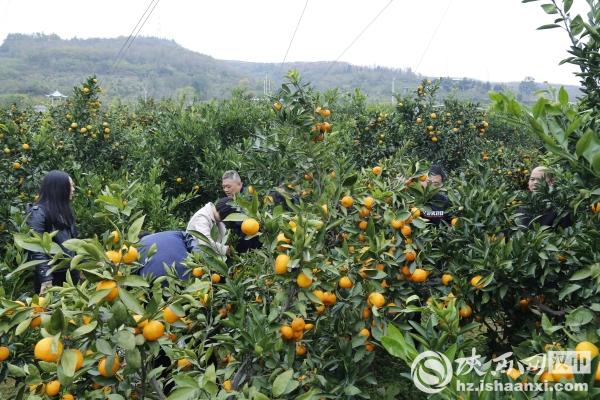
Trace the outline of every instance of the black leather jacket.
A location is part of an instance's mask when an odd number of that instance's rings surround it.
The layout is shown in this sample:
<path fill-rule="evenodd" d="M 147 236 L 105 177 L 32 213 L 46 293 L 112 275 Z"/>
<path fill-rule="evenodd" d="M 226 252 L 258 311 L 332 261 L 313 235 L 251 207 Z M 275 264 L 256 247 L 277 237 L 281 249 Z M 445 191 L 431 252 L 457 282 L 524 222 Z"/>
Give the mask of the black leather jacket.
<path fill-rule="evenodd" d="M 46 217 L 43 205 L 39 204 L 34 204 L 28 211 L 27 223 L 34 231 L 41 234 L 45 232 L 49 233 L 58 230 L 59 232 L 54 236 L 53 241 L 61 246 L 64 252 L 72 256 L 74 255 L 73 253 L 62 246 L 62 243 L 70 239 L 77 237 L 77 231 L 74 224 L 67 228 L 61 229 L 54 227 Z M 51 281 L 53 280 L 53 275 L 48 271 L 52 268 L 46 263 L 37 264 L 35 273 L 37 282 L 40 283 Z M 49 255 L 41 252 L 29 252 L 29 258 L 32 260 L 44 260 L 48 261 L 51 259 Z"/>

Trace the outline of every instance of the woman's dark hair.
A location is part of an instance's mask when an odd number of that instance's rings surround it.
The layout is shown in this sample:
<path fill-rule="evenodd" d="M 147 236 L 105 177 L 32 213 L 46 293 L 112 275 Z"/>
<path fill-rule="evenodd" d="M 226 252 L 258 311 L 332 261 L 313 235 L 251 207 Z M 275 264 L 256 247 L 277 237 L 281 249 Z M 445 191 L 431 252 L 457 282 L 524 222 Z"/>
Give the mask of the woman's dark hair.
<path fill-rule="evenodd" d="M 39 199 L 37 203 L 43 206 L 48 223 L 53 227 L 63 229 L 71 226 L 75 221 L 74 213 L 71 207 L 70 200 L 71 184 L 69 175 L 62 171 L 54 170 L 47 173 L 42 181 L 39 193 Z"/>
<path fill-rule="evenodd" d="M 220 216 L 221 220 L 223 220 L 228 216 L 233 213 L 236 212 L 236 208 L 230 204 L 229 203 L 233 200 L 229 197 L 225 197 L 217 200 L 216 204 L 215 202 L 215 207 Z"/>
<path fill-rule="evenodd" d="M 442 182 L 445 182 L 447 178 L 447 175 L 444 169 L 441 165 L 435 164 L 430 167 L 429 171 L 429 175 L 437 175 L 441 176 Z"/>

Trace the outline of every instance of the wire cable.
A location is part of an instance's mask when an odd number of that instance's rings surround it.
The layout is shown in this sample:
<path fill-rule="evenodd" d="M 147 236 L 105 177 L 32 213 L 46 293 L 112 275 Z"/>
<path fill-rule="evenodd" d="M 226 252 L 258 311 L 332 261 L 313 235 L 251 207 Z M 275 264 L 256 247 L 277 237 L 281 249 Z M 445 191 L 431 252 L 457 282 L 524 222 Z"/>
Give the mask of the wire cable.
<path fill-rule="evenodd" d="M 306 0 L 305 4 L 293 34 L 285 54 L 280 66 L 280 74 L 286 60 L 293 42 L 301 22 L 305 13 L 308 3 L 309 0 Z"/>
<path fill-rule="evenodd" d="M 436 35 L 440 27 L 445 19 L 448 12 L 454 0 L 450 0 L 447 7 L 433 33 L 428 43 L 425 48 L 417 66 L 415 70 L 414 70 L 417 74 L 420 67 L 420 66 L 424 59 L 426 54 Z"/>
<path fill-rule="evenodd" d="M 134 34 L 134 33 L 142 21 L 142 20 L 152 5 L 156 0 L 151 0 L 146 8 L 146 9 L 139 19 L 126 40 L 122 45 L 118 52 L 112 65 L 111 66 L 109 74 L 111 74 L 120 59 L 121 56 L 125 48 L 128 44 Z"/>
<path fill-rule="evenodd" d="M 123 55 L 129 49 L 139 34 L 141 30 L 152 14 L 157 6 L 159 4 L 160 0 L 157 0 L 150 12 L 146 17 L 142 24 L 125 50 L 124 49 Z"/>
<path fill-rule="evenodd" d="M 347 51 L 351 48 L 366 31 L 383 13 L 391 4 L 395 0 L 390 0 L 379 12 L 363 29 L 352 41 L 329 66 L 325 73 L 326 77 L 331 69 Z"/>

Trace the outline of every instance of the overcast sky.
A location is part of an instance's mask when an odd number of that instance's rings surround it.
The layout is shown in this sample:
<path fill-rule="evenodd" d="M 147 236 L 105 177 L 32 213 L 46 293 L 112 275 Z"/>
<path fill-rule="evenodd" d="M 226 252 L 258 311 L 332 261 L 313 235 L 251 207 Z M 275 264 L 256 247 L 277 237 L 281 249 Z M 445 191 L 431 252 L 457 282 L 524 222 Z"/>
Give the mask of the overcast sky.
<path fill-rule="evenodd" d="M 567 56 L 568 38 L 563 30 L 536 31 L 538 26 L 552 22 L 552 18 L 544 13 L 538 3 L 521 4 L 519 0 L 393 0 L 391 4 L 340 60 L 360 65 L 378 65 L 399 68 L 411 68 L 415 71 L 430 76 L 468 77 L 489 81 L 520 81 L 526 76 L 533 76 L 537 81 L 578 84 L 570 66 L 558 66 L 559 61 Z M 221 59 L 269 62 L 281 62 L 307 0 L 159 0 L 159 3 L 139 35 L 173 39 L 186 48 Z M 10 33 L 55 33 L 64 38 L 79 38 L 128 36 L 151 0 L 0 0 L 0 41 Z M 320 61 L 335 60 L 360 32 L 390 0 L 308 0 L 308 4 L 288 56 L 287 61 Z M 575 0 L 574 11 L 586 11 L 585 0 Z"/>

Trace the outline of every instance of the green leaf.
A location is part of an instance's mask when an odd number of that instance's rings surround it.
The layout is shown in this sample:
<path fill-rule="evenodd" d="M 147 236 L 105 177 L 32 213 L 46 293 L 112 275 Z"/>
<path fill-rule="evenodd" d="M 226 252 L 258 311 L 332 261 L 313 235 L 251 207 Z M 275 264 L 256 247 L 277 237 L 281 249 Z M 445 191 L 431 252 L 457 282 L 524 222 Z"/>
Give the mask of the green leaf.
<path fill-rule="evenodd" d="M 569 327 L 573 328 L 577 328 L 581 326 L 586 325 L 594 319 L 594 315 L 589 309 L 583 308 L 579 308 L 568 314 L 565 322 Z"/>
<path fill-rule="evenodd" d="M 558 28 L 561 26 L 557 24 L 545 24 L 547 25 L 543 25 L 537 28 L 537 30 L 542 30 Z"/>
<path fill-rule="evenodd" d="M 149 287 L 149 285 L 147 281 L 142 277 L 138 275 L 129 275 L 124 278 L 124 279 L 119 281 L 119 284 L 123 286 L 136 287 Z"/>
<path fill-rule="evenodd" d="M 32 318 L 28 318 L 20 322 L 17 327 L 15 331 L 16 336 L 17 335 L 20 335 L 26 331 L 29 327 L 32 320 Z"/>
<path fill-rule="evenodd" d="M 559 100 L 560 104 L 564 107 L 568 105 L 569 98 L 568 93 L 562 85 L 559 91 Z"/>
<path fill-rule="evenodd" d="M 15 365 L 9 363 L 8 365 L 8 369 L 9 375 L 13 377 L 20 378 L 27 376 L 27 375 L 23 369 Z"/>
<path fill-rule="evenodd" d="M 282 373 L 277 377 L 273 383 L 272 390 L 273 395 L 276 397 L 280 396 L 284 394 L 286 389 L 292 378 L 293 374 L 293 370 L 290 369 Z"/>
<path fill-rule="evenodd" d="M 144 311 L 139 302 L 136 298 L 123 288 L 119 289 L 119 297 L 128 309 L 132 311 L 136 314 L 143 315 Z"/>
<path fill-rule="evenodd" d="M 127 238 L 129 242 L 135 243 L 139 240 L 138 237 L 144 222 L 145 216 L 146 215 L 142 215 L 133 222 L 129 228 L 127 235 Z"/>
<path fill-rule="evenodd" d="M 130 331 L 124 330 L 120 330 L 122 331 L 117 332 L 116 338 L 117 344 L 121 347 L 126 350 L 133 350 L 136 346 L 135 340 L 135 336 Z"/>
<path fill-rule="evenodd" d="M 199 394 L 199 390 L 196 388 L 178 388 L 168 396 L 167 400 L 193 400 L 197 399 Z"/>
<path fill-rule="evenodd" d="M 354 396 L 359 394 L 362 393 L 361 390 L 356 387 L 352 385 L 349 385 L 344 388 L 344 394 L 348 395 L 349 396 Z"/>
<path fill-rule="evenodd" d="M 546 13 L 549 14 L 557 14 L 558 12 L 557 7 L 553 4 L 543 4 L 541 6 Z"/>
<path fill-rule="evenodd" d="M 573 0 L 565 0 L 563 1 L 564 5 L 564 12 L 567 13 L 569 12 L 572 6 L 573 2 Z"/>
<path fill-rule="evenodd" d="M 581 286 L 577 284 L 571 284 L 567 285 L 560 291 L 559 296 L 559 300 L 563 300 L 565 297 L 574 292 L 582 288 L 581 287 Z"/>
<path fill-rule="evenodd" d="M 576 271 L 570 279 L 572 281 L 573 281 L 585 279 L 591 276 L 591 270 L 588 268 Z"/>
<path fill-rule="evenodd" d="M 73 332 L 71 336 L 74 338 L 78 338 L 79 337 L 87 334 L 95 330 L 98 324 L 99 323 L 95 320 L 86 325 L 83 325 L 78 328 L 74 331 Z"/>
<path fill-rule="evenodd" d="M 114 350 L 112 346 L 111 346 L 109 342 L 103 339 L 98 339 L 96 342 L 96 349 L 101 353 L 109 356 L 114 355 Z"/>
<path fill-rule="evenodd" d="M 77 361 L 76 350 L 70 349 L 64 351 L 61 358 L 60 362 L 64 375 L 68 377 L 74 377 L 75 371 Z"/>
<path fill-rule="evenodd" d="M 125 357 L 128 367 L 134 370 L 140 369 L 142 364 L 141 359 L 141 355 L 138 349 L 134 347 L 134 349 L 125 351 Z"/>

